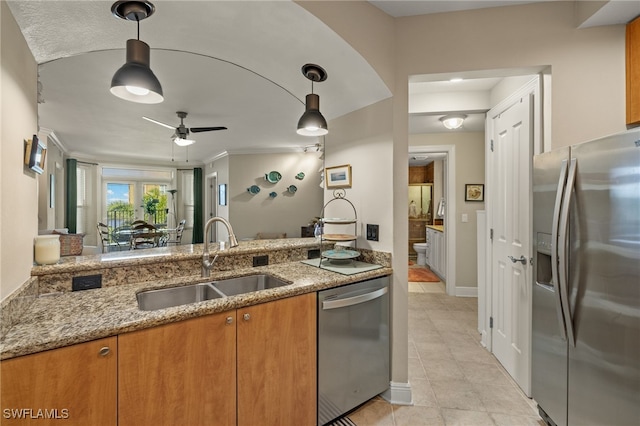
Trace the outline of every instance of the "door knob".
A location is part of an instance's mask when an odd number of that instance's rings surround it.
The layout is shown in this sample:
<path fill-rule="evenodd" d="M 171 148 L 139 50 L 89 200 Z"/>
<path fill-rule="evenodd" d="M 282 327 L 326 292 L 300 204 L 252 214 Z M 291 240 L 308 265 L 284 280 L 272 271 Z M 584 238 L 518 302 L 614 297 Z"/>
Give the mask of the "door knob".
<path fill-rule="evenodd" d="M 527 261 L 525 257 L 521 255 L 521 257 L 516 259 L 512 256 L 508 256 L 508 257 L 512 262 L 513 263 L 521 262 L 525 266 Z"/>

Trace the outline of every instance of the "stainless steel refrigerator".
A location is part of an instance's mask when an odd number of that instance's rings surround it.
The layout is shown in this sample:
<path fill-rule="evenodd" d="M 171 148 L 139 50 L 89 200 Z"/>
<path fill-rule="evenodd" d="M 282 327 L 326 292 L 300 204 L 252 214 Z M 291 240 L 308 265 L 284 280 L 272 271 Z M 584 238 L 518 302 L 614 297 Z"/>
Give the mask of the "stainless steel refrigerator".
<path fill-rule="evenodd" d="M 533 189 L 534 265 L 532 340 L 532 395 L 538 404 L 540 414 L 548 424 L 567 425 L 640 425 L 640 130 L 634 130 L 538 155 L 534 159 Z"/>

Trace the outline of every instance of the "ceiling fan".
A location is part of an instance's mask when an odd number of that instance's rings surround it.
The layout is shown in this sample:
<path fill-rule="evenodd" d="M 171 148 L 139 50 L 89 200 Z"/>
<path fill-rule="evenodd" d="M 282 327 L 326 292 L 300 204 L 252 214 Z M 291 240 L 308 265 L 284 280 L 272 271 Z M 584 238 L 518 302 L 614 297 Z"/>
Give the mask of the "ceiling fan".
<path fill-rule="evenodd" d="M 167 128 L 173 129 L 175 133 L 172 137 L 175 143 L 180 146 L 187 146 L 195 143 L 195 140 L 189 139 L 188 138 L 190 132 L 197 133 L 202 132 L 222 130 L 226 130 L 228 128 L 222 126 L 214 127 L 197 127 L 187 128 L 182 121 L 187 117 L 187 112 L 177 111 L 176 113 L 180 120 L 180 126 L 175 127 L 144 116 L 142 118 L 149 121 Z"/>

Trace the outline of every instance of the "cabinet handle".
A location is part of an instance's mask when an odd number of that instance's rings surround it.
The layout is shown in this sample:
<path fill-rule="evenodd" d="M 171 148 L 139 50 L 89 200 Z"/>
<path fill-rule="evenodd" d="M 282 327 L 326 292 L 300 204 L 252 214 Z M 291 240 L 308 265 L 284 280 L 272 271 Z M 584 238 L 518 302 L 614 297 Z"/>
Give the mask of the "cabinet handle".
<path fill-rule="evenodd" d="M 226 318 L 226 323 L 228 324 L 232 324 L 233 322 L 233 317 L 230 316 Z"/>
<path fill-rule="evenodd" d="M 107 356 L 110 352 L 110 348 L 108 347 L 102 347 L 99 352 L 99 355 L 103 357 Z"/>
<path fill-rule="evenodd" d="M 246 321 L 249 321 L 251 317 L 250 318 L 250 314 L 246 313 L 243 315 L 243 319 Z"/>

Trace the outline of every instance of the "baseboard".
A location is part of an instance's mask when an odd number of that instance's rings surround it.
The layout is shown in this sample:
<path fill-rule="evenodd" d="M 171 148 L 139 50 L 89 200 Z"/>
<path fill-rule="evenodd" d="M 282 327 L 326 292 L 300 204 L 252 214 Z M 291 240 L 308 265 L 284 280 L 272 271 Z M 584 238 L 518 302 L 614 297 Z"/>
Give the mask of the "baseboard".
<path fill-rule="evenodd" d="M 478 297 L 478 288 L 476 287 L 456 287 L 456 294 L 454 294 L 458 297 Z"/>
<path fill-rule="evenodd" d="M 410 383 L 390 382 L 390 387 L 384 392 L 380 396 L 390 403 L 398 405 L 413 405 L 411 387 Z"/>

